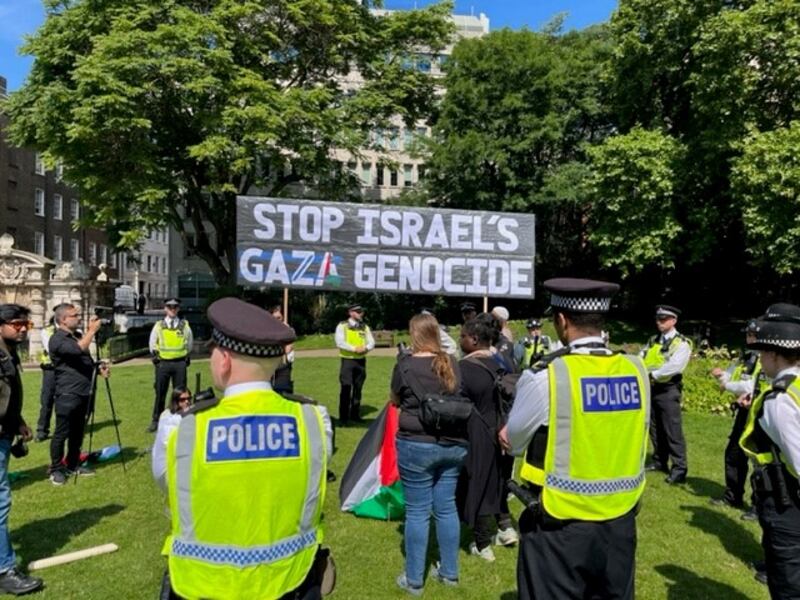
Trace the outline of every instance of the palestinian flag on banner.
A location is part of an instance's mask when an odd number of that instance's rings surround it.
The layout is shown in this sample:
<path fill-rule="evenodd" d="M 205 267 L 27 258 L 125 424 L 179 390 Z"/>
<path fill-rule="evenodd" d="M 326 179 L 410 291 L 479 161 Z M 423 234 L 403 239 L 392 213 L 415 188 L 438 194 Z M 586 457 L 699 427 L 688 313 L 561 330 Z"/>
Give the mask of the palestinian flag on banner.
<path fill-rule="evenodd" d="M 401 519 L 404 514 L 404 498 L 398 470 L 395 439 L 398 428 L 399 413 L 394 405 L 388 403 L 373 423 L 372 423 L 359 443 L 341 480 L 339 496 L 342 511 L 351 512 L 357 516 L 384 520 Z"/>

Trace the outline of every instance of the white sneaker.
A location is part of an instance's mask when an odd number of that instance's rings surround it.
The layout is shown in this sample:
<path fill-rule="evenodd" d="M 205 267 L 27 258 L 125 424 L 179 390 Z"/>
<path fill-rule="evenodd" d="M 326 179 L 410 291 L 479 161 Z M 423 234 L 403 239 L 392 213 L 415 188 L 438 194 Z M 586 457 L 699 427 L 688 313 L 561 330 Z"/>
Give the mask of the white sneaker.
<path fill-rule="evenodd" d="M 516 531 L 512 526 L 498 531 L 494 538 L 494 544 L 498 546 L 512 546 L 518 543 L 519 539 L 518 533 Z"/>
<path fill-rule="evenodd" d="M 474 541 L 469 545 L 470 554 L 477 556 L 488 562 L 494 562 L 496 559 L 493 551 L 490 545 L 479 551 Z"/>

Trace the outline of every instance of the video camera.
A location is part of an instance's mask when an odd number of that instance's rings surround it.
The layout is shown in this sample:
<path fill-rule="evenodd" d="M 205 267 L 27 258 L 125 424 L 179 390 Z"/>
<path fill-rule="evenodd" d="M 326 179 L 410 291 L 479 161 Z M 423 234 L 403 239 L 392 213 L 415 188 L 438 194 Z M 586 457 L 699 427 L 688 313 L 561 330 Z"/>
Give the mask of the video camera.
<path fill-rule="evenodd" d="M 217 399 L 216 398 L 214 391 L 212 387 L 208 387 L 207 389 L 197 392 L 194 397 L 194 401 L 195 403 Z"/>
<path fill-rule="evenodd" d="M 101 325 L 106 326 L 113 325 L 113 308 L 109 307 L 100 306 L 96 306 L 92 308 L 92 312 L 99 320 L 100 318 Z"/>

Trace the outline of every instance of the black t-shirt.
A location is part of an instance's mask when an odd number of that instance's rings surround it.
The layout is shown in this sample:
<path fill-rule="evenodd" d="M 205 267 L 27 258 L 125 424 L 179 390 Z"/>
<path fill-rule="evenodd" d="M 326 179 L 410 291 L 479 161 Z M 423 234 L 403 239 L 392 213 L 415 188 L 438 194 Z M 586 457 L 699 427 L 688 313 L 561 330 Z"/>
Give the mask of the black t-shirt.
<path fill-rule="evenodd" d="M 458 443 L 462 444 L 466 443 L 466 438 L 453 438 L 447 437 L 437 438 L 426 433 L 418 417 L 419 401 L 403 378 L 399 364 L 396 364 L 392 375 L 391 390 L 400 400 L 400 410 L 399 427 L 397 437 L 414 441 L 449 444 Z M 408 361 L 408 369 L 410 373 L 418 382 L 419 387 L 427 392 L 438 393 L 447 393 L 433 370 L 433 357 L 427 356 L 409 356 L 398 359 Z M 454 358 L 449 356 L 456 378 L 456 391 L 460 389 L 459 372 Z"/>
<path fill-rule="evenodd" d="M 0 398 L 7 399 L 7 404 L 0 409 L 5 411 L 0 418 L 0 437 L 11 440 L 17 433 L 22 422 L 21 414 L 23 397 L 20 363 L 16 346 L 0 342 L 0 385 L 7 389 L 0 389 Z"/>
<path fill-rule="evenodd" d="M 71 395 L 88 396 L 91 392 L 91 379 L 95 368 L 94 362 L 88 350 L 82 350 L 78 344 L 78 337 L 64 330 L 59 328 L 49 340 L 49 352 L 55 372 L 55 385 L 56 395 Z"/>

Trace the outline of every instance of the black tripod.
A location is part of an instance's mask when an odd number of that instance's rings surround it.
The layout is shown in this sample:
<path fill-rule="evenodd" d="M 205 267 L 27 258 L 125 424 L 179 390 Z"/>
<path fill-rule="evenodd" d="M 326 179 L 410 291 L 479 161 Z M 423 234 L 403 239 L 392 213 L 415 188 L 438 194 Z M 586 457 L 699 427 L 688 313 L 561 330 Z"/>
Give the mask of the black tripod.
<path fill-rule="evenodd" d="M 90 456 L 92 452 L 94 427 L 95 425 L 95 409 L 97 390 L 97 381 L 99 372 L 105 363 L 98 360 L 95 363 L 91 379 L 90 390 L 91 388 L 85 419 L 85 424 L 88 428 L 89 434 L 89 442 L 87 455 Z M 104 376 L 106 395 L 111 411 L 116 437 L 120 450 L 120 457 L 124 471 L 126 472 L 126 467 L 119 428 L 109 380 Z M 77 481 L 77 472 L 76 474 L 76 483 Z"/>

